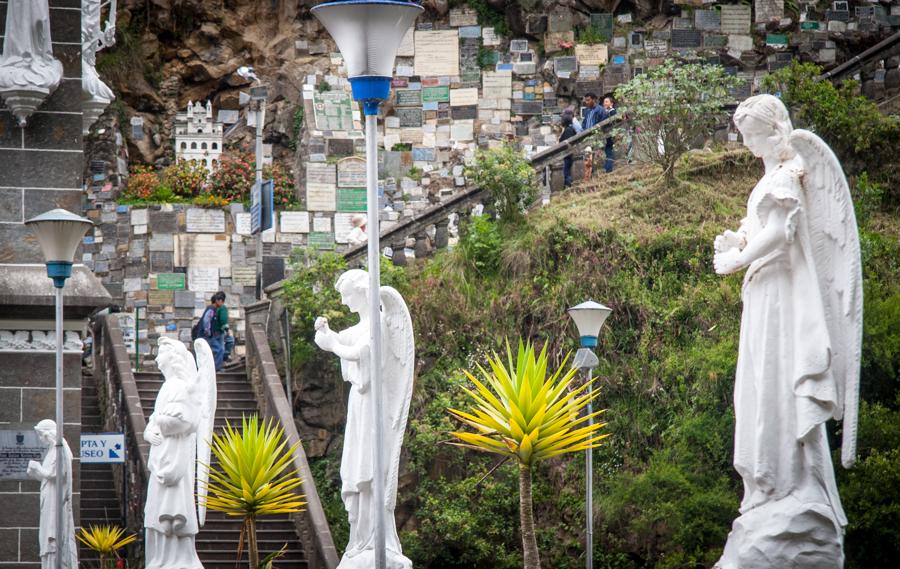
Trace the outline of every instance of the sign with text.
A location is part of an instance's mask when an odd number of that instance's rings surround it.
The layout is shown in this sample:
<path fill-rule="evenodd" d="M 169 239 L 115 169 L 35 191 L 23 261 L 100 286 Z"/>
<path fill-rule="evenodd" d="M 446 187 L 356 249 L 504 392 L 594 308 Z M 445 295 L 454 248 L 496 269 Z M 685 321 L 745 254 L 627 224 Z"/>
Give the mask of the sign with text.
<path fill-rule="evenodd" d="M 27 473 L 27 465 L 30 460 L 41 462 L 44 451 L 34 429 L 22 429 L 20 430 L 0 430 L 0 480 L 29 480 Z"/>
<path fill-rule="evenodd" d="M 124 463 L 125 457 L 125 442 L 123 433 L 81 433 L 81 446 L 80 459 L 82 463 Z"/>
<path fill-rule="evenodd" d="M 156 288 L 159 290 L 183 290 L 185 287 L 185 273 L 159 273 L 156 280 L 157 284 Z"/>
<path fill-rule="evenodd" d="M 274 199 L 273 195 L 274 189 L 274 180 L 263 180 L 265 181 L 254 183 L 251 192 L 251 234 L 255 235 L 272 228 L 273 220 Z"/>

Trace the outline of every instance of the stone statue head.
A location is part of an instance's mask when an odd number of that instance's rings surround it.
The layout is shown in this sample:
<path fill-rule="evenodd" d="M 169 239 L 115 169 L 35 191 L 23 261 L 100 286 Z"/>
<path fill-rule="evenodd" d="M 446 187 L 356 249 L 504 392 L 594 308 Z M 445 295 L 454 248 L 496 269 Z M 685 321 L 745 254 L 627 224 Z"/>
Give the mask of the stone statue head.
<path fill-rule="evenodd" d="M 43 446 L 48 447 L 52 446 L 56 444 L 56 434 L 57 428 L 55 420 L 45 419 L 36 424 L 34 428 Z"/>
<path fill-rule="evenodd" d="M 773 95 L 765 94 L 751 97 L 743 101 L 736 110 L 733 119 L 743 138 L 744 144 L 755 156 L 762 157 L 769 156 L 784 160 L 793 157 L 794 151 L 790 143 L 790 135 L 793 129 L 789 113 L 782 101 Z"/>
<path fill-rule="evenodd" d="M 342 303 L 348 307 L 352 312 L 357 313 L 363 312 L 367 307 L 368 283 L 368 272 L 358 269 L 352 269 L 343 273 L 338 279 L 335 284 L 335 288 L 341 295 Z"/>
<path fill-rule="evenodd" d="M 182 381 L 190 381 L 196 374 L 196 368 L 192 369 L 193 357 L 183 343 L 167 337 L 161 337 L 159 340 L 159 350 L 155 360 L 160 370 L 167 380 L 174 377 Z"/>

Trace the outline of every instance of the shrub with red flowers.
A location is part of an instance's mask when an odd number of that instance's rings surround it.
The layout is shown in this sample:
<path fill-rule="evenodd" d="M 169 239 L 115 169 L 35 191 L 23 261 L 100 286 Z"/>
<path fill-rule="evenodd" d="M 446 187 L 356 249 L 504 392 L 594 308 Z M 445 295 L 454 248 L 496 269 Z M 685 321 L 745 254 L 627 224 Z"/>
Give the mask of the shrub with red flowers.
<path fill-rule="evenodd" d="M 175 195 L 182 197 L 192 197 L 200 195 L 204 190 L 207 184 L 209 173 L 204 162 L 189 160 L 180 160 L 165 169 L 163 173 L 165 184 L 169 187 Z"/>
<path fill-rule="evenodd" d="M 248 200 L 250 191 L 255 180 L 255 161 L 251 152 L 234 151 L 221 156 L 218 166 L 209 178 L 208 192 L 213 195 L 221 197 L 231 202 Z M 293 177 L 281 163 L 274 163 L 263 167 L 263 179 L 274 179 L 274 200 L 276 207 L 282 207 L 296 203 L 295 188 Z"/>
<path fill-rule="evenodd" d="M 123 194 L 123 198 L 134 200 L 145 200 L 149 199 L 160 184 L 159 176 L 151 166 L 143 165 L 135 165 L 131 170 L 130 176 Z"/>

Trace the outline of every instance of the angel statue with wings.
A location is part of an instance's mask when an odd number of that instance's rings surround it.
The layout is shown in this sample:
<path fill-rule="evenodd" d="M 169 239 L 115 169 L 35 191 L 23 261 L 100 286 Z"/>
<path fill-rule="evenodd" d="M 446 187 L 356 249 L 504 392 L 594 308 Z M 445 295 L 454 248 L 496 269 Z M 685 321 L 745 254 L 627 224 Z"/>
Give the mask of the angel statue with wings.
<path fill-rule="evenodd" d="M 194 342 L 197 364 L 183 342 L 164 337 L 159 339 L 159 351 L 156 361 L 165 378 L 144 432 L 144 438 L 150 445 L 148 468 L 150 472 L 145 509 L 145 569 L 203 569 L 195 549 L 195 537 L 205 520 L 205 497 L 209 472 L 210 446 L 216 407 L 216 388 L 214 358 L 206 340 L 199 339 Z M 195 491 L 200 503 L 195 503 Z"/>
<path fill-rule="evenodd" d="M 327 319 L 320 317 L 315 322 L 315 342 L 321 348 L 340 357 L 343 380 L 351 383 L 341 465 L 342 497 L 350 524 L 350 538 L 338 569 L 370 569 L 375 566 L 375 523 L 377 508 L 382 508 L 386 526 L 387 569 L 411 569 L 413 563 L 403 555 L 394 519 L 401 448 L 405 431 L 413 386 L 414 358 L 414 341 L 411 318 L 404 300 L 395 289 L 385 286 L 380 288 L 381 311 L 380 315 L 384 350 L 380 362 L 373 362 L 370 353 L 370 318 L 368 298 L 368 272 L 354 268 L 342 274 L 334 285 L 345 305 L 360 316 L 360 322 L 340 332 L 329 330 Z M 372 365 L 380 365 L 382 370 L 384 415 L 384 448 L 388 454 L 384 464 L 385 472 L 375 473 L 374 416 L 370 375 Z M 383 505 L 374 503 L 373 484 L 376 475 L 382 477 L 385 489 Z"/>
<path fill-rule="evenodd" d="M 843 535 L 847 520 L 838 494 L 825 426 L 826 420 L 843 418 L 842 464 L 852 466 L 855 456 L 862 318 L 861 264 L 857 227 L 848 186 L 840 165 L 832 151 L 816 134 L 793 129 L 785 104 L 772 95 L 758 95 L 743 101 L 733 116 L 747 149 L 764 161 L 765 173 L 750 195 L 747 214 L 737 231 L 726 231 L 715 239 L 714 270 L 723 275 L 746 269 L 742 291 L 743 306 L 734 394 L 735 410 L 734 465 L 744 482 L 744 497 L 717 569 L 771 568 L 840 569 L 843 565 Z"/>

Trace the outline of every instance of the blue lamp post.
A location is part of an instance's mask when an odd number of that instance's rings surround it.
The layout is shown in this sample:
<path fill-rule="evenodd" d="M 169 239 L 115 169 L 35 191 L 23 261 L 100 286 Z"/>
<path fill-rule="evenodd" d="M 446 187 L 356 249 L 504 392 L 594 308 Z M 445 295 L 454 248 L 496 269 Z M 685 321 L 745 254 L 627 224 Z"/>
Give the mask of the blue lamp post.
<path fill-rule="evenodd" d="M 403 38 L 424 9 L 416 3 L 396 0 L 336 0 L 317 5 L 311 10 L 334 39 L 346 63 L 353 99 L 361 103 L 365 117 L 367 185 L 368 250 L 370 334 L 371 357 L 374 362 L 381 362 L 382 346 L 380 312 L 380 235 L 378 211 L 377 168 L 377 117 L 381 103 L 388 99 L 396 54 Z M 373 391 L 373 412 L 375 427 L 374 472 L 384 473 L 384 438 L 381 366 L 372 364 L 370 379 Z M 375 527 L 375 569 L 386 569 L 385 523 L 383 508 L 377 508 Z M 384 504 L 384 476 L 375 476 L 373 492 L 375 504 Z"/>
<path fill-rule="evenodd" d="M 35 217 L 25 222 L 35 233 L 39 241 L 45 260 L 48 277 L 52 278 L 55 291 L 55 316 L 56 358 L 55 372 L 56 436 L 57 470 L 61 469 L 64 463 L 63 435 L 63 288 L 67 279 L 71 276 L 74 256 L 78 246 L 87 230 L 93 226 L 93 222 L 62 209 L 56 209 Z M 56 555 L 57 568 L 62 567 L 62 561 L 66 556 L 64 551 L 68 544 L 66 539 L 59 534 L 63 526 L 64 504 L 63 484 L 57 482 L 56 535 L 60 550 Z"/>
<path fill-rule="evenodd" d="M 611 312 L 609 308 L 599 303 L 589 300 L 569 309 L 568 312 L 576 324 L 580 338 L 580 348 L 575 355 L 574 366 L 585 370 L 586 381 L 590 382 L 592 377 L 592 369 L 598 365 L 599 361 L 594 350 L 598 343 L 599 333 L 605 321 Z M 593 545 L 593 478 L 592 449 L 588 448 L 586 454 L 586 569 L 592 569 Z M 589 417 L 593 414 L 593 406 L 590 401 L 587 406 L 586 412 Z M 588 389 L 588 396 L 592 395 L 593 389 L 589 382 Z M 593 418 L 588 418 L 588 424 L 593 426 Z"/>

